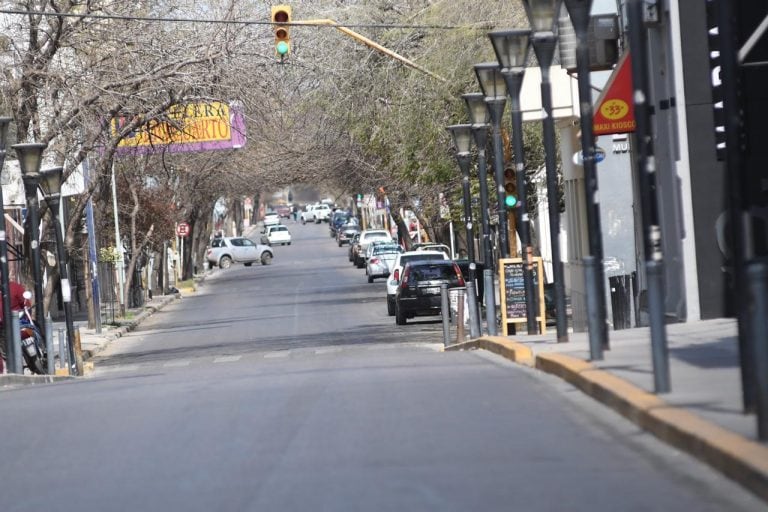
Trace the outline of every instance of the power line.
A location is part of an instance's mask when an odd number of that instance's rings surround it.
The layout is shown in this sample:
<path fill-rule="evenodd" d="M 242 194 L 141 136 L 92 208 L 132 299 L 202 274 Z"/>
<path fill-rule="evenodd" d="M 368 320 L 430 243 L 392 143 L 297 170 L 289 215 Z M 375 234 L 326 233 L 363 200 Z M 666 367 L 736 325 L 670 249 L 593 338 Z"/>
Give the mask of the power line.
<path fill-rule="evenodd" d="M 245 25 L 275 25 L 275 23 L 268 21 L 242 20 L 226 20 L 191 18 L 165 18 L 104 14 L 45 12 L 21 10 L 1 9 L 0 14 L 69 18 L 104 20 L 137 21 L 168 23 L 195 23 Z M 339 26 L 351 28 L 390 29 L 450 30 L 486 30 L 490 27 L 485 24 L 481 26 L 435 25 L 389 24 L 351 24 L 339 23 Z M 297 27 L 312 26 L 298 21 L 290 23 L 280 23 L 284 25 Z"/>

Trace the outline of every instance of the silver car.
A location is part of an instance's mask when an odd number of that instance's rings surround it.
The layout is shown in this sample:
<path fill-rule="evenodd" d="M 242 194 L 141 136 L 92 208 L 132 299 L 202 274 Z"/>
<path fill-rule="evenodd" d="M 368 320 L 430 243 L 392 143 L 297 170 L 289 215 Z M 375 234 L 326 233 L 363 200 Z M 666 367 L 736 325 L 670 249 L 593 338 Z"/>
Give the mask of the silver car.
<path fill-rule="evenodd" d="M 390 269 L 398 255 L 404 251 L 399 245 L 390 243 L 383 244 L 375 243 L 369 247 L 370 254 L 367 259 L 366 272 L 368 283 L 373 283 L 374 279 L 378 277 L 387 277 L 390 273 Z"/>
<path fill-rule="evenodd" d="M 207 250 L 206 256 L 209 266 L 218 266 L 223 269 L 229 268 L 234 263 L 242 263 L 246 266 L 250 266 L 255 262 L 259 262 L 263 265 L 267 265 L 271 264 L 273 256 L 271 248 L 267 246 L 255 243 L 249 239 L 244 237 L 224 237 L 222 238 L 215 238 Z"/>

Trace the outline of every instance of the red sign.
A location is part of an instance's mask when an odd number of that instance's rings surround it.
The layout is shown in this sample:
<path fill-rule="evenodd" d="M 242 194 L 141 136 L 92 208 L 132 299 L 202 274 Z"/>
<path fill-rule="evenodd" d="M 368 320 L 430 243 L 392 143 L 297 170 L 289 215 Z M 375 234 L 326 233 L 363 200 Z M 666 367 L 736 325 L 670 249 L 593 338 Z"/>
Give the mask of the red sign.
<path fill-rule="evenodd" d="M 636 128 L 634 113 L 632 72 L 630 52 L 626 51 L 622 56 L 597 101 L 593 119 L 594 136 L 602 135 L 633 132 Z"/>
<path fill-rule="evenodd" d="M 190 226 L 187 222 L 182 222 L 177 225 L 176 230 L 176 234 L 181 237 L 185 237 L 189 236 L 190 232 Z"/>

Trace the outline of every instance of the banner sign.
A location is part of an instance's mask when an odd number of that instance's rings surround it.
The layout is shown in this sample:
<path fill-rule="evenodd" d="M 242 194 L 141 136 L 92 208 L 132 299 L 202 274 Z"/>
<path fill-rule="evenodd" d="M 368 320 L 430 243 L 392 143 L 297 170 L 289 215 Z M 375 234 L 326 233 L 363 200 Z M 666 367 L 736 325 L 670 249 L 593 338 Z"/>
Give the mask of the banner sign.
<path fill-rule="evenodd" d="M 625 52 L 618 63 L 597 101 L 593 118 L 593 127 L 595 136 L 611 134 L 634 132 L 636 128 L 636 123 L 634 113 L 632 70 L 630 52 Z"/>
<path fill-rule="evenodd" d="M 117 149 L 118 155 L 160 152 L 194 152 L 241 148 L 245 143 L 245 124 L 242 111 L 238 108 L 222 102 L 201 102 L 173 106 L 160 117 L 143 122 L 138 128 L 124 137 L 119 143 Z M 135 118 L 124 116 L 113 119 L 111 123 L 112 136 L 117 136 L 121 128 Z"/>

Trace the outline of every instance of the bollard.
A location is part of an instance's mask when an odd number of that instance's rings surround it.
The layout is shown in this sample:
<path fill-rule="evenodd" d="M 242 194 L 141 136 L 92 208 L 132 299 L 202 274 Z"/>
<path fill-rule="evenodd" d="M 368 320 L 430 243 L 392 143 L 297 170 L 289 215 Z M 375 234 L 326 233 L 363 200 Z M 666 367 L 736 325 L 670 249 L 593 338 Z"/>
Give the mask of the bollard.
<path fill-rule="evenodd" d="M 494 286 L 494 280 L 493 271 L 489 269 L 483 270 L 486 311 L 486 315 L 487 331 L 489 335 L 496 336 L 498 333 L 496 322 L 496 308 Z"/>
<path fill-rule="evenodd" d="M 448 292 L 448 285 L 444 283 L 441 286 L 441 314 L 443 330 L 444 346 L 448 346 L 450 342 L 450 308 Z"/>
<path fill-rule="evenodd" d="M 50 312 L 46 317 L 44 323 L 44 331 L 46 351 L 46 373 L 52 376 L 55 372 L 54 362 L 53 333 L 53 324 Z"/>
<path fill-rule="evenodd" d="M 59 355 L 59 367 L 62 369 L 69 369 L 67 353 L 66 340 L 64 330 L 60 328 L 57 332 L 58 333 Z"/>
<path fill-rule="evenodd" d="M 9 371 L 13 373 L 24 374 L 22 355 L 20 328 L 20 313 L 16 312 L 12 312 L 11 317 L 11 325 L 13 340 L 12 338 L 13 354 L 13 368 Z"/>
<path fill-rule="evenodd" d="M 478 313 L 478 304 L 475 289 L 475 283 L 469 280 L 466 285 L 468 305 L 468 309 L 470 329 L 470 337 L 474 339 L 480 337 L 481 330 L 479 314 Z"/>
<path fill-rule="evenodd" d="M 604 347 L 601 326 L 605 319 L 600 318 L 599 311 L 599 301 L 597 296 L 598 290 L 594 283 L 597 278 L 596 258 L 586 255 L 583 259 L 585 275 L 585 281 L 587 288 L 587 306 L 589 345 L 590 349 L 590 361 L 603 360 L 603 351 Z"/>
<path fill-rule="evenodd" d="M 457 302 L 457 338 L 456 343 L 460 343 L 465 341 L 464 317 L 465 299 L 465 289 L 458 289 Z"/>
<path fill-rule="evenodd" d="M 75 360 L 74 364 L 76 371 L 76 375 L 80 376 L 84 376 L 84 365 L 81 346 L 80 330 L 78 327 L 75 331 L 73 340 L 74 348 Z"/>
<path fill-rule="evenodd" d="M 751 333 L 749 337 L 753 347 L 753 369 L 756 379 L 756 405 L 758 438 L 762 441 L 768 441 L 768 314 L 768 264 L 763 261 L 753 261 L 748 263 L 747 270 L 749 293 L 749 309 Z"/>

